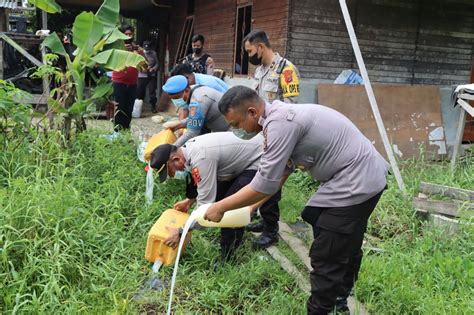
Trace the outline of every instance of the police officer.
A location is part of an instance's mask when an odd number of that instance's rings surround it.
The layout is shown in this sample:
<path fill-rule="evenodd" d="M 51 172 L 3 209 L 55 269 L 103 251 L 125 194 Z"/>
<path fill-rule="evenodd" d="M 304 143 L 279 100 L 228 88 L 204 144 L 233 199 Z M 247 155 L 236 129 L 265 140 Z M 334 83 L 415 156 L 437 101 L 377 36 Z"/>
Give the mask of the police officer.
<path fill-rule="evenodd" d="M 270 103 L 276 100 L 292 103 L 296 103 L 296 97 L 299 96 L 299 73 L 296 67 L 290 61 L 285 58 L 281 57 L 278 53 L 274 53 L 271 47 L 267 36 L 265 32 L 256 30 L 251 32 L 245 36 L 243 41 L 245 50 L 249 56 L 249 62 L 254 65 L 258 66 L 255 71 L 254 78 L 254 88 L 260 97 Z"/>
<path fill-rule="evenodd" d="M 205 40 L 203 35 L 197 34 L 192 37 L 192 47 L 193 53 L 186 56 L 182 63 L 188 64 L 193 68 L 193 72 L 211 75 L 215 74 L 214 73 L 214 62 L 210 55 L 204 52 L 204 44 Z"/>
<path fill-rule="evenodd" d="M 192 174 L 193 181 L 187 188 L 186 199 L 175 204 L 174 208 L 187 213 L 196 200 L 198 206 L 216 201 L 233 194 L 249 183 L 255 175 L 262 152 L 263 139 L 260 135 L 249 141 L 241 140 L 230 132 L 218 132 L 195 137 L 187 142 L 184 146 L 179 148 L 172 145 L 161 145 L 152 152 L 151 166 L 160 172 L 160 181 L 164 181 L 168 175 L 173 178 L 179 172 L 187 171 Z M 244 228 L 235 229 L 227 228 L 221 228 L 221 250 L 222 258 L 227 259 L 237 246 L 241 245 Z M 260 208 L 270 208 L 276 206 L 281 197 L 279 191 Z M 175 247 L 179 240 L 179 232 L 175 229 L 165 243 L 170 246 Z"/>
<path fill-rule="evenodd" d="M 276 100 L 284 101 L 290 103 L 295 103 L 296 98 L 299 94 L 299 73 L 296 67 L 288 60 L 273 52 L 265 32 L 256 30 L 249 33 L 243 40 L 245 50 L 249 56 L 249 62 L 257 66 L 254 77 L 254 85 L 253 87 L 261 98 L 270 103 Z M 265 248 L 278 241 L 277 233 L 278 231 L 279 209 L 275 208 L 276 212 L 262 217 L 261 221 L 248 225 L 247 230 L 254 232 L 263 232 L 255 241 L 255 245 L 262 248 Z"/>
<path fill-rule="evenodd" d="M 250 138 L 258 132 L 263 131 L 264 141 L 264 150 L 258 171 L 251 183 L 235 194 L 214 204 L 208 209 L 205 218 L 216 222 L 220 221 L 225 211 L 252 204 L 268 197 L 279 189 L 293 169 L 297 168 L 307 172 L 321 183 L 317 191 L 308 202 L 302 213 L 303 219 L 312 225 L 315 238 L 310 251 L 312 269 L 310 277 L 312 292 L 307 304 L 308 314 L 326 314 L 332 311 L 338 298 L 345 301 L 357 277 L 362 256 L 361 247 L 368 220 L 386 186 L 386 179 L 388 164 L 369 141 L 350 120 L 340 113 L 327 107 L 313 104 L 295 105 L 276 101 L 271 104 L 264 101 L 253 90 L 246 87 L 237 86 L 230 89 L 220 100 L 219 108 L 232 128 L 239 129 L 243 136 Z"/>
<path fill-rule="evenodd" d="M 198 73 L 194 73 L 191 66 L 187 64 L 178 64 L 171 70 L 170 75 L 171 77 L 177 75 L 181 75 L 185 76 L 188 80 L 189 85 L 204 85 L 213 88 L 221 93 L 225 93 L 229 88 L 227 84 L 223 80 L 216 77 L 212 75 Z"/>
<path fill-rule="evenodd" d="M 187 128 L 187 131 L 179 137 L 175 144 L 177 146 L 181 146 L 190 139 L 201 134 L 204 130 L 213 132 L 220 131 L 226 131 L 230 128 L 223 116 L 218 109 L 218 102 L 223 94 L 213 89 L 206 86 L 189 86 L 186 77 L 179 75 L 170 78 L 163 87 L 164 91 L 169 94 L 173 103 L 179 108 L 185 109 L 189 111 L 188 117 L 179 121 L 166 123 L 164 127 L 174 130 L 181 128 Z"/>

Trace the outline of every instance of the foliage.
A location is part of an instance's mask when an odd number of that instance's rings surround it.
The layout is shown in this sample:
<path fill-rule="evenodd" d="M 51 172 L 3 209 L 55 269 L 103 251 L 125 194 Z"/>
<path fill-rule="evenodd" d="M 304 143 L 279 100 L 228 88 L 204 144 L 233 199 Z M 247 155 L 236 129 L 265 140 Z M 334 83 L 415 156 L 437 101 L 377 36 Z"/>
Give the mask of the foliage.
<path fill-rule="evenodd" d="M 87 131 L 78 135 L 71 147 L 64 149 L 59 144 L 60 134 L 50 134 L 48 138 L 38 137 L 33 144 L 26 142 L 13 151 L 13 144 L 4 152 L 0 153 L 0 208 L 2 212 L 0 219 L 0 313 L 136 313 L 155 309 L 157 313 L 164 313 L 168 291 L 134 298 L 140 291 L 140 287 L 151 271 L 148 264 L 143 258 L 147 233 L 162 211 L 168 208 L 183 196 L 177 192 L 184 192 L 183 181 L 169 181 L 163 185 L 155 184 L 155 201 L 151 207 L 146 206 L 144 197 L 145 185 L 143 165 L 137 161 L 133 141 L 125 135 L 112 144 L 98 136 L 98 132 Z M 216 228 L 193 233 L 192 245 L 186 251 L 179 274 L 174 311 L 178 313 L 220 313 L 293 313 L 304 308 L 305 294 L 298 290 L 294 280 L 282 270 L 278 264 L 262 253 L 251 250 L 248 239 L 237 263 L 228 265 L 217 271 L 213 270 L 215 259 L 219 254 L 219 232 Z M 168 283 L 173 268 L 161 268 L 160 278 Z"/>
<path fill-rule="evenodd" d="M 44 39 L 42 45 L 48 48 L 52 53 L 62 56 L 66 62 L 66 69 L 58 88 L 51 91 L 51 99 L 48 103 L 56 111 L 64 114 L 64 123 L 62 128 L 67 138 L 69 138 L 72 120 L 76 121 L 76 125 L 80 131 L 85 129 L 84 115 L 101 99 L 109 95 L 112 89 L 111 84 L 104 79 L 95 77 L 91 70 L 95 67 L 102 67 L 109 70 L 121 71 L 126 67 L 135 67 L 145 59 L 140 55 L 116 48 L 123 47 L 123 40 L 129 38 L 117 29 L 120 8 L 118 0 L 105 0 L 102 5 L 96 13 L 88 12 L 83 12 L 76 16 L 72 29 L 73 43 L 76 47 L 73 59 L 66 51 L 61 40 L 55 32 Z M 85 79 L 87 72 L 97 84 L 95 89 L 90 97 L 85 93 Z M 56 77 L 50 66 L 48 72 Z M 38 70 L 42 75 L 48 68 Z"/>
<path fill-rule="evenodd" d="M 13 83 L 6 81 L 0 80 L 0 133 L 3 139 L 3 145 L 5 145 L 9 138 L 14 138 L 20 135 L 24 134 L 25 130 L 29 129 L 31 121 L 31 107 L 28 103 L 31 99 L 32 96 L 26 92 L 16 88 Z"/>
<path fill-rule="evenodd" d="M 61 7 L 57 4 L 55 0 L 28 0 L 29 3 L 42 10 L 48 13 L 54 14 L 55 13 L 59 13 L 62 11 Z"/>

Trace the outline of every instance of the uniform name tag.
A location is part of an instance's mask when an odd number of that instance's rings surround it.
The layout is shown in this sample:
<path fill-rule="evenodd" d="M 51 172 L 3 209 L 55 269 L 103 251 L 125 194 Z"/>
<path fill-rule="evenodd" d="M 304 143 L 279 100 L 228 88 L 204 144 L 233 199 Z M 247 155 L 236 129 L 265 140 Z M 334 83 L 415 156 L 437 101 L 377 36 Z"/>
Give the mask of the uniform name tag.
<path fill-rule="evenodd" d="M 295 113 L 293 112 L 289 112 L 286 117 L 286 118 L 288 121 L 292 121 L 294 119 L 295 115 Z"/>

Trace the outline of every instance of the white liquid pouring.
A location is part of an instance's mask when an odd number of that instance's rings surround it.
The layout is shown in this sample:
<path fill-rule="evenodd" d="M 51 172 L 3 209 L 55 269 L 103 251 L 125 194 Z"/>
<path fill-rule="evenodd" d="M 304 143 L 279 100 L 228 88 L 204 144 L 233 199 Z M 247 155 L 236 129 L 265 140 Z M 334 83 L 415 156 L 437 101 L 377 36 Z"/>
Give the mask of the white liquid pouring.
<path fill-rule="evenodd" d="M 167 315 L 171 315 L 172 301 L 173 295 L 179 262 L 183 245 L 187 234 L 192 224 L 196 221 L 202 226 L 209 227 L 226 227 L 231 228 L 247 226 L 250 222 L 250 208 L 246 207 L 228 211 L 224 215 L 220 222 L 212 222 L 204 219 L 204 215 L 211 204 L 207 204 L 201 206 L 192 212 L 190 216 L 187 220 L 183 228 L 182 236 L 180 239 L 176 260 L 174 266 L 170 291 L 169 303 L 168 304 Z"/>

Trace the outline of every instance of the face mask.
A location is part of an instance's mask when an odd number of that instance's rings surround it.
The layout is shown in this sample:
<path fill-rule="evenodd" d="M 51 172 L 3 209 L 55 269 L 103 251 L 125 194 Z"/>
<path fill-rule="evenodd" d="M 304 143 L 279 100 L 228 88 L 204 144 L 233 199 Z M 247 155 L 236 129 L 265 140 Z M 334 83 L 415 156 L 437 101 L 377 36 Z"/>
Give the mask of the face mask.
<path fill-rule="evenodd" d="M 178 98 L 180 99 L 171 99 L 174 105 L 180 108 L 185 108 L 187 105 L 186 100 L 185 102 L 183 98 Z"/>
<path fill-rule="evenodd" d="M 188 174 L 188 172 L 186 171 L 181 171 L 177 170 L 175 173 L 174 178 L 177 179 L 182 180 L 186 179 L 186 178 Z"/>
<path fill-rule="evenodd" d="M 200 54 L 202 51 L 202 47 L 200 48 L 192 48 L 193 53 L 198 54 Z"/>
<path fill-rule="evenodd" d="M 234 134 L 236 136 L 241 139 L 245 140 L 249 140 L 254 137 L 259 133 L 255 131 L 251 132 L 247 132 L 244 128 L 235 128 L 237 129 L 232 129 L 232 131 Z M 245 125 L 247 118 L 246 118 L 244 122 L 244 126 Z"/>
<path fill-rule="evenodd" d="M 260 65 L 262 61 L 262 57 L 258 57 L 258 48 L 257 51 L 254 55 L 250 56 L 249 57 L 249 61 L 251 64 L 256 66 Z"/>
<path fill-rule="evenodd" d="M 239 129 L 234 129 L 231 131 L 235 134 L 234 135 L 241 139 L 245 140 L 249 140 L 256 136 L 258 133 L 254 131 L 249 133 L 242 128 L 237 128 Z"/>

